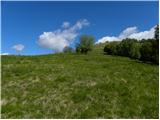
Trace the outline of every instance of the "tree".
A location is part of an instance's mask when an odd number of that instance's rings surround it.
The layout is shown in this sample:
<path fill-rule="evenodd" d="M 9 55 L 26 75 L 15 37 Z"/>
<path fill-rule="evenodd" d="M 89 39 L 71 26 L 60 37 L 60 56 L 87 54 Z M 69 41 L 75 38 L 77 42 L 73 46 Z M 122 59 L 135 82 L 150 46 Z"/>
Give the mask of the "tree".
<path fill-rule="evenodd" d="M 139 59 L 141 55 L 140 54 L 140 43 L 138 43 L 138 41 L 134 39 L 125 39 L 121 42 L 116 41 L 112 42 L 111 42 L 106 45 L 104 49 L 104 52 L 108 53 L 106 54 L 115 55 L 119 55 L 129 57 L 135 59 Z"/>
<path fill-rule="evenodd" d="M 76 48 L 76 52 L 78 52 L 86 54 L 89 52 L 87 51 L 91 51 L 94 44 L 94 37 L 86 35 L 84 35 L 80 37 L 80 42 L 81 43 L 77 44 Z"/>
<path fill-rule="evenodd" d="M 118 53 L 117 54 L 118 50 L 117 52 L 117 47 L 119 43 L 120 42 L 115 41 L 108 43 L 104 48 L 104 52 L 106 52 L 108 54 L 113 55 L 117 55 Z"/>
<path fill-rule="evenodd" d="M 63 52 L 66 53 L 72 53 L 73 51 L 73 49 L 71 47 L 67 46 L 65 48 L 64 46 Z"/>
<path fill-rule="evenodd" d="M 155 28 L 155 36 L 154 34 L 155 41 L 152 42 L 153 48 L 153 62 L 157 64 L 159 64 L 159 26 L 158 24 Z"/>
<path fill-rule="evenodd" d="M 152 52 L 153 54 L 152 43 L 151 41 L 147 41 L 143 43 L 140 50 L 141 56 L 141 58 L 140 59 L 144 61 L 152 61 L 153 56 Z"/>
<path fill-rule="evenodd" d="M 132 39 L 126 38 L 127 39 L 123 39 L 119 45 L 117 47 L 118 55 L 129 57 L 131 57 L 131 54 L 130 54 L 132 46 L 134 46 L 132 45 L 138 41 L 136 39 Z"/>
<path fill-rule="evenodd" d="M 145 40 L 142 44 L 140 51 L 141 55 L 140 60 L 147 61 L 149 61 L 156 64 L 159 64 L 159 48 L 158 41 L 154 39 L 147 39 L 149 40 Z"/>
<path fill-rule="evenodd" d="M 140 59 L 141 56 L 140 49 L 141 46 L 140 43 L 133 43 L 129 52 L 129 56 L 134 59 Z"/>
<path fill-rule="evenodd" d="M 152 61 L 157 64 L 159 64 L 159 26 L 158 24 L 155 28 L 155 34 L 154 37 L 156 39 L 152 41 L 153 51 L 153 60 Z"/>
<path fill-rule="evenodd" d="M 152 56 L 153 54 L 152 58 L 152 62 L 157 63 L 155 64 L 159 64 L 159 45 L 158 41 L 160 40 L 152 40 Z"/>
<path fill-rule="evenodd" d="M 81 51 L 80 44 L 77 44 L 76 47 L 76 53 L 80 53 Z"/>
<path fill-rule="evenodd" d="M 154 38 L 158 41 L 159 41 L 159 26 L 158 24 L 155 28 L 155 34 Z"/>

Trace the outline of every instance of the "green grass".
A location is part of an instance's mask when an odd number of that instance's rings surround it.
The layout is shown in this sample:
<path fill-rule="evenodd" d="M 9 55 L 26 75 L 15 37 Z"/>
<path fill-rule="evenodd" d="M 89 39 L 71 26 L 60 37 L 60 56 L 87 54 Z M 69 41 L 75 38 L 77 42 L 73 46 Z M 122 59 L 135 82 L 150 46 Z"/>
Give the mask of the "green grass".
<path fill-rule="evenodd" d="M 2 56 L 2 106 L 1 117 L 4 118 L 159 118 L 158 111 L 159 102 L 158 97 L 159 80 L 158 75 L 159 73 L 157 65 L 149 64 L 123 57 L 105 55 L 93 52 L 87 55 L 69 54 L 42 55 L 40 56 Z M 97 52 L 99 50 L 95 47 Z"/>

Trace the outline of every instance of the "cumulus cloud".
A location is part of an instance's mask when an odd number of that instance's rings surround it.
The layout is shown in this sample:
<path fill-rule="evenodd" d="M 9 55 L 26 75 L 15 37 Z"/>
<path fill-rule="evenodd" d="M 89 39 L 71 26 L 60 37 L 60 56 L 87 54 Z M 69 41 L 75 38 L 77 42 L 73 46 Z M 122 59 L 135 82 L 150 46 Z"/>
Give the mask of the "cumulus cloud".
<path fill-rule="evenodd" d="M 139 32 L 137 27 L 135 26 L 133 27 L 129 27 L 122 31 L 119 35 L 120 36 L 107 36 L 103 37 L 96 42 L 96 44 L 101 43 L 105 43 L 106 41 L 110 41 L 108 42 L 113 41 L 121 41 L 122 39 L 129 38 L 133 38 L 139 40 L 146 39 L 150 39 L 154 38 L 155 26 L 150 29 L 150 30 Z"/>
<path fill-rule="evenodd" d="M 103 37 L 96 42 L 96 44 L 101 43 L 105 43 L 106 41 L 110 41 L 108 42 L 113 41 L 119 41 L 119 38 L 114 36 L 109 37 L 111 36 L 109 36 L 105 36 L 107 37 Z"/>
<path fill-rule="evenodd" d="M 122 39 L 126 38 L 133 34 L 138 32 L 138 31 L 137 27 L 131 27 L 127 28 L 120 33 L 119 38 Z"/>
<path fill-rule="evenodd" d="M 25 46 L 21 44 L 16 44 L 18 45 L 15 45 L 11 48 L 17 51 L 22 51 L 23 50 Z"/>
<path fill-rule="evenodd" d="M 129 37 L 130 38 L 135 38 L 139 40 L 143 39 L 147 39 L 154 38 L 155 28 L 154 26 L 153 29 L 152 27 L 149 31 L 145 31 L 131 34 Z"/>
<path fill-rule="evenodd" d="M 68 28 L 70 25 L 70 23 L 68 22 L 63 22 L 62 27 L 63 28 Z"/>
<path fill-rule="evenodd" d="M 1 55 L 9 55 L 9 53 L 1 53 Z"/>
<path fill-rule="evenodd" d="M 38 43 L 41 47 L 52 49 L 56 51 L 57 52 L 61 52 L 65 46 L 68 46 L 74 41 L 78 34 L 78 30 L 81 30 L 84 26 L 88 26 L 89 24 L 89 22 L 85 19 L 83 19 L 78 21 L 72 26 L 70 26 L 70 23 L 66 22 L 65 21 L 62 25 L 62 28 L 54 31 L 52 32 L 45 32 L 39 36 Z"/>

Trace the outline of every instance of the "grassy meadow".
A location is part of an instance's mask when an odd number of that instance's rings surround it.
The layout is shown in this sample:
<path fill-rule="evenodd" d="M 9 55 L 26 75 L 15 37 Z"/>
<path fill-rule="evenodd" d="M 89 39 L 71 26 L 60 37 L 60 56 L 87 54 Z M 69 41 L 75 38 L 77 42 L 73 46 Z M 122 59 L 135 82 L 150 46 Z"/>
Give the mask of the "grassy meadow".
<path fill-rule="evenodd" d="M 159 94 L 159 76 L 158 65 L 154 65 L 149 63 L 145 63 L 125 57 L 105 55 L 102 53 L 103 45 L 100 45 L 95 47 L 93 51 L 86 55 L 71 53 L 73 54 L 63 54 L 65 53 L 47 55 L 31 56 L 2 56 L 2 71 L 1 104 L 2 108 L 1 115 L 2 118 L 158 118 Z"/>

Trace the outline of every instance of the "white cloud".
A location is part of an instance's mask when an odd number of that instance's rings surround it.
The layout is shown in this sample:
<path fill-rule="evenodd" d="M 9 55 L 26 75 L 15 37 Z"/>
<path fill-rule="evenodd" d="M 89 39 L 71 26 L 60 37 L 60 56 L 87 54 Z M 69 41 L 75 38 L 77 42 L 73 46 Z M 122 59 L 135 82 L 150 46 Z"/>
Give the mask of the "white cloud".
<path fill-rule="evenodd" d="M 62 25 L 64 29 L 59 29 L 52 32 L 45 32 L 39 36 L 38 43 L 41 47 L 52 49 L 56 51 L 57 52 L 61 52 L 65 46 L 69 46 L 74 40 L 77 36 L 78 34 L 77 32 L 85 26 L 88 26 L 89 24 L 89 23 L 86 19 L 82 19 L 82 20 L 77 21 L 75 25 L 71 26 L 69 26 L 68 22 L 66 25 L 65 21 Z"/>
<path fill-rule="evenodd" d="M 68 28 L 70 25 L 70 23 L 68 22 L 63 22 L 62 27 L 63 28 Z"/>
<path fill-rule="evenodd" d="M 121 41 L 122 39 L 129 38 L 133 38 L 139 40 L 146 39 L 150 39 L 154 38 L 155 26 L 151 28 L 151 29 L 147 31 L 139 32 L 137 27 L 133 26 L 135 27 L 129 27 L 122 31 L 119 35 L 120 36 L 107 36 L 103 37 L 96 42 L 96 44 L 101 43 L 105 43 L 106 41 L 110 41 L 108 42 L 113 41 Z"/>
<path fill-rule="evenodd" d="M 9 53 L 1 53 L 1 55 L 9 55 Z"/>
<path fill-rule="evenodd" d="M 113 37 L 108 36 L 104 36 L 106 37 L 103 37 L 96 42 L 96 44 L 101 43 L 105 43 L 106 41 L 110 41 L 108 42 L 113 41 L 119 41 L 119 38 L 112 36 Z"/>
<path fill-rule="evenodd" d="M 87 21 L 89 20 L 83 19 L 76 22 L 76 23 L 71 29 L 75 31 L 75 30 L 79 30 L 82 29 L 83 26 L 88 26 L 90 23 Z"/>
<path fill-rule="evenodd" d="M 140 33 L 134 33 L 129 36 L 129 38 L 135 38 L 139 40 L 143 39 L 147 39 L 154 38 L 155 27 L 152 28 L 148 31 L 138 32 Z"/>
<path fill-rule="evenodd" d="M 133 34 L 138 32 L 138 31 L 137 27 L 129 27 L 127 28 L 120 33 L 119 38 L 122 39 L 126 38 Z"/>
<path fill-rule="evenodd" d="M 22 51 L 23 50 L 25 46 L 21 44 L 16 44 L 18 45 L 14 45 L 12 48 L 18 51 Z"/>

